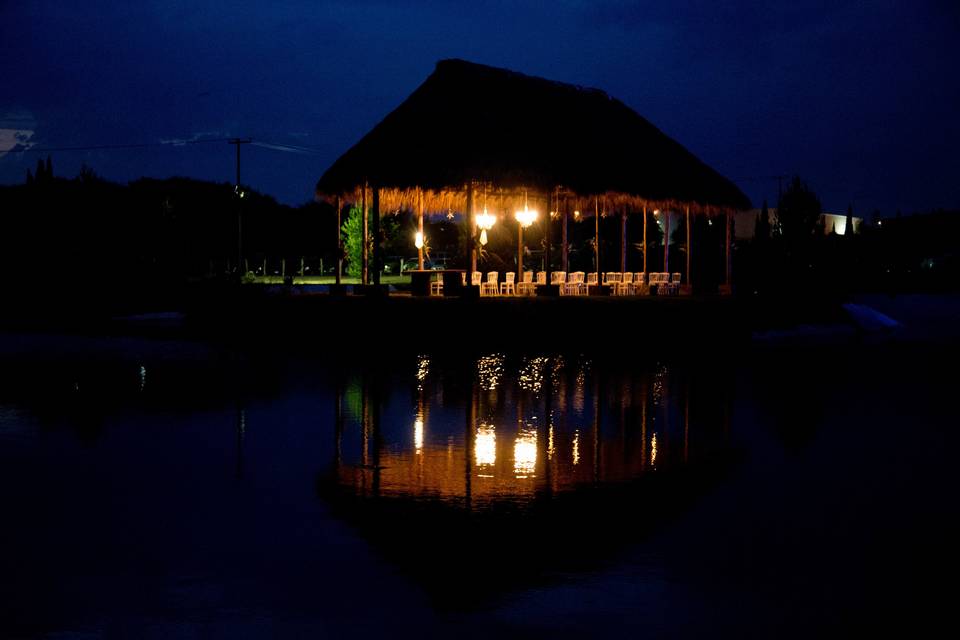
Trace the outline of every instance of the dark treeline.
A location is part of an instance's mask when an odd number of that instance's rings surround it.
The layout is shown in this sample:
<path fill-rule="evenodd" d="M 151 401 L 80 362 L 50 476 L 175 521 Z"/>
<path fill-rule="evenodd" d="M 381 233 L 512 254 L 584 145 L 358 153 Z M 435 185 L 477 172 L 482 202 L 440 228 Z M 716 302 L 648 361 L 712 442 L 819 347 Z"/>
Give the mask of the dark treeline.
<path fill-rule="evenodd" d="M 939 211 L 882 219 L 877 212 L 854 226 L 854 208 L 848 207 L 844 235 L 839 235 L 834 228 L 824 228 L 820 203 L 813 191 L 798 178 L 794 178 L 780 200 L 776 217 L 766 211 L 766 204 L 756 220 L 754 238 L 738 243 L 735 254 L 735 281 L 740 294 L 767 296 L 841 296 L 856 292 L 880 292 L 897 293 L 958 291 L 960 287 L 960 211 Z"/>
<path fill-rule="evenodd" d="M 158 305 L 177 295 L 191 282 L 237 271 L 238 208 L 243 220 L 243 254 L 253 271 L 265 256 L 275 259 L 286 258 L 298 268 L 300 259 L 334 261 L 336 249 L 334 209 L 321 203 L 309 203 L 296 208 L 278 204 L 274 199 L 244 187 L 242 199 L 232 185 L 177 177 L 162 180 L 143 178 L 124 185 L 104 180 L 86 167 L 73 179 L 56 176 L 50 159 L 39 162 L 35 171 L 28 173 L 25 184 L 0 187 L 0 267 L 8 277 L 8 295 L 23 299 L 51 296 L 62 297 L 82 289 L 87 299 L 100 299 L 120 308 L 126 300 L 135 308 L 152 299 Z"/>
<path fill-rule="evenodd" d="M 103 179 L 86 167 L 74 178 L 57 177 L 49 157 L 29 172 L 24 185 L 0 186 L 0 267 L 7 276 L 6 300 L 10 309 L 77 307 L 116 312 L 177 307 L 198 282 L 235 282 L 240 273 L 332 274 L 338 256 L 335 209 L 327 203 L 308 203 L 295 208 L 279 204 L 273 198 L 244 187 L 242 198 L 232 184 L 207 182 L 186 178 L 140 179 L 123 186 Z M 960 266 L 957 250 L 960 233 L 960 212 L 952 211 L 862 221 L 855 233 L 836 234 L 820 225 L 820 200 L 797 178 L 783 194 L 776 215 L 760 213 L 752 240 L 739 240 L 734 249 L 734 290 L 748 296 L 843 295 L 853 291 L 942 291 L 960 288 Z M 691 264 L 694 292 L 715 292 L 724 277 L 724 218 L 692 217 L 693 252 Z M 466 239 L 459 215 L 426 220 L 427 267 L 466 267 Z M 415 216 L 410 212 L 394 212 L 382 224 L 383 269 L 391 273 L 416 267 Z M 488 244 L 478 247 L 478 269 L 504 272 L 517 270 L 518 227 L 512 217 L 504 214 L 488 233 Z M 552 248 L 551 269 L 561 269 L 562 220 L 542 215 L 523 235 L 524 269 L 545 269 L 545 231 L 549 225 Z M 596 221 L 591 215 L 568 218 L 569 271 L 596 269 Z M 600 271 L 620 271 L 622 218 L 619 211 L 600 217 Z M 663 271 L 665 218 L 647 211 L 647 271 Z M 629 212 L 626 228 L 626 270 L 643 271 L 642 214 Z M 687 271 L 685 216 L 673 214 L 670 228 L 669 271 Z M 341 222 L 345 247 L 351 243 L 350 209 L 345 203 Z M 242 215 L 243 259 L 238 270 L 238 210 Z M 847 228 L 852 227 L 853 209 L 849 210 Z"/>

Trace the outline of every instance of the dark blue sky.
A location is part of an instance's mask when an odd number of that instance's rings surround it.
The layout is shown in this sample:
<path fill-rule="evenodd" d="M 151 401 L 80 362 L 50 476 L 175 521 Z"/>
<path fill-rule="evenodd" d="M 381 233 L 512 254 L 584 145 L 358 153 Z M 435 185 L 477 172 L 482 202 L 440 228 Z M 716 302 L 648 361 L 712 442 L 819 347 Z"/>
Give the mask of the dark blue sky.
<path fill-rule="evenodd" d="M 504 2 L 415 2 L 360 0 L 337 2 L 153 2 L 5 0 L 0 7 L 0 152 L 10 148 L 18 134 L 38 148 L 152 142 L 241 135 L 265 142 L 315 149 L 308 154 L 249 146 L 244 149 L 244 181 L 292 205 L 311 199 L 313 184 L 330 163 L 411 93 L 431 73 L 438 58 L 457 57 L 605 90 L 625 102 L 743 188 L 755 203 L 776 198 L 776 181 L 759 177 L 799 173 L 821 196 L 826 210 L 841 211 L 852 201 L 859 214 L 878 208 L 886 214 L 960 205 L 957 152 L 960 141 L 960 86 L 956 64 L 960 57 L 960 2 L 865 1 L 748 2 L 707 0 Z M 234 170 L 232 146 L 212 144 L 52 153 L 57 174 L 75 175 L 83 161 L 109 179 L 180 175 L 231 182 Z M 0 183 L 20 182 L 38 155 L 9 153 L 0 156 Z"/>

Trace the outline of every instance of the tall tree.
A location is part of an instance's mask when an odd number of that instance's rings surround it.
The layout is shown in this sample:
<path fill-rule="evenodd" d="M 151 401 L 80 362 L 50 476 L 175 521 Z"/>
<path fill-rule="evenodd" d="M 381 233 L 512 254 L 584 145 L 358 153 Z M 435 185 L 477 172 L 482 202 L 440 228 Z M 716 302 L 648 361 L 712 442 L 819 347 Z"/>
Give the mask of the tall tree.
<path fill-rule="evenodd" d="M 803 244 L 813 237 L 817 229 L 822 209 L 820 200 L 805 182 L 795 176 L 781 196 L 777 213 L 778 223 L 782 236 L 787 243 L 794 246 Z"/>
<path fill-rule="evenodd" d="M 362 213 L 360 207 L 352 207 L 349 211 L 347 219 L 341 227 L 345 238 L 344 247 L 347 263 L 347 274 L 354 277 L 361 276 L 362 267 L 363 235 Z M 368 251 L 372 246 L 372 240 L 368 237 Z"/>
<path fill-rule="evenodd" d="M 769 239 L 771 231 L 771 224 L 767 202 L 768 201 L 764 200 L 761 212 L 758 215 L 755 226 L 755 232 L 754 236 L 756 240 L 762 242 Z"/>

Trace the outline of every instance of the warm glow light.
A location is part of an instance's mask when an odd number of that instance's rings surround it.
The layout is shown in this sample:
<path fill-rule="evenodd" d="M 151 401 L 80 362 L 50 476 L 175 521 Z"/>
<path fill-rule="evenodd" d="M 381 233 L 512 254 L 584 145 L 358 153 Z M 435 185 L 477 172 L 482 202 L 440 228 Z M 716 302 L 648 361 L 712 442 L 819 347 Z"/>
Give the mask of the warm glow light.
<path fill-rule="evenodd" d="M 530 390 L 538 393 L 542 386 L 544 379 L 545 368 L 548 363 L 548 358 L 542 356 L 527 360 L 525 359 L 521 368 L 518 381 L 521 388 L 526 390 Z"/>
<path fill-rule="evenodd" d="M 537 436 L 535 428 L 523 429 L 518 435 L 514 447 L 514 471 L 517 478 L 525 478 L 533 476 L 537 458 Z"/>
<path fill-rule="evenodd" d="M 515 217 L 522 227 L 528 227 L 537 219 L 538 215 L 537 210 L 529 209 L 526 205 L 523 210 L 519 210 L 515 212 Z"/>
<path fill-rule="evenodd" d="M 659 216 L 660 212 L 660 210 L 659 209 L 655 209 L 653 212 L 654 217 L 655 216 Z"/>
<path fill-rule="evenodd" d="M 580 457 L 579 448 L 579 430 L 575 430 L 573 439 L 572 444 L 572 464 L 577 465 L 579 461 Z"/>
<path fill-rule="evenodd" d="M 474 448 L 476 465 L 479 467 L 490 466 L 494 465 L 496 460 L 496 435 L 494 426 L 489 424 L 480 424 L 477 429 Z"/>
<path fill-rule="evenodd" d="M 479 240 L 480 240 L 481 245 L 486 245 L 488 241 L 487 236 L 487 230 L 482 228 L 481 232 Z"/>
<path fill-rule="evenodd" d="M 414 441 L 416 453 L 418 454 L 422 453 L 424 438 L 424 423 L 422 417 L 418 416 L 415 421 L 414 428 Z"/>
<path fill-rule="evenodd" d="M 657 452 L 657 438 L 656 433 L 653 433 L 651 441 L 651 458 L 650 460 L 651 466 L 655 466 L 656 462 Z"/>
<path fill-rule="evenodd" d="M 424 237 L 422 232 L 417 231 L 415 235 L 415 245 L 418 250 L 423 248 L 424 243 Z"/>
<path fill-rule="evenodd" d="M 480 387 L 485 390 L 493 390 L 497 388 L 504 372 L 504 356 L 501 354 L 495 354 L 488 356 L 484 356 L 478 359 L 477 364 L 477 370 Z"/>
<path fill-rule="evenodd" d="M 574 213 L 574 217 L 575 219 L 579 219 L 581 215 L 581 213 L 579 210 L 575 210 Z"/>
<path fill-rule="evenodd" d="M 418 357 L 416 378 L 419 382 L 423 382 L 429 373 L 430 359 L 427 355 L 421 355 Z"/>
<path fill-rule="evenodd" d="M 492 228 L 496 221 L 496 216 L 489 213 L 485 207 L 483 212 L 476 216 L 476 224 L 478 228 L 488 230 Z"/>

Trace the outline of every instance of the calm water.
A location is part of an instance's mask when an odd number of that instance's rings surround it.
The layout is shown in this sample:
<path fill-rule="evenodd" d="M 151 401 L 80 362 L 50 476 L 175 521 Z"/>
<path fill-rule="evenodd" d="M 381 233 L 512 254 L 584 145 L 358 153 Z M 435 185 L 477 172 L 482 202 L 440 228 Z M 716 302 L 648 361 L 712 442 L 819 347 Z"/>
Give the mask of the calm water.
<path fill-rule="evenodd" d="M 628 362 L 573 353 L 504 354 L 491 350 L 471 358 L 424 354 L 379 361 L 329 361 L 321 356 L 234 349 L 190 342 L 52 337 L 0 337 L 0 544 L 0 636 L 187 638 L 413 636 L 676 635 L 789 636 L 900 626 L 914 631 L 937 621 L 947 601 L 936 581 L 955 570 L 954 380 L 934 372 L 938 360 L 952 362 L 952 355 L 898 352 L 725 354 Z"/>

